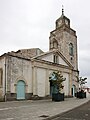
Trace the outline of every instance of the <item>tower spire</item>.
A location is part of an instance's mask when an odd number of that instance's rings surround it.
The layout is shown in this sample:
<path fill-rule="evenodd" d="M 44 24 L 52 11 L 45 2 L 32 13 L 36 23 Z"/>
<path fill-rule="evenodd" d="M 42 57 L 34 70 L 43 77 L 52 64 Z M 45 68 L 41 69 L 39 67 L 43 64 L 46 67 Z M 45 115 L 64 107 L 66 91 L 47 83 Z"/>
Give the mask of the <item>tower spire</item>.
<path fill-rule="evenodd" d="M 62 4 L 62 15 L 64 15 L 64 6 Z"/>

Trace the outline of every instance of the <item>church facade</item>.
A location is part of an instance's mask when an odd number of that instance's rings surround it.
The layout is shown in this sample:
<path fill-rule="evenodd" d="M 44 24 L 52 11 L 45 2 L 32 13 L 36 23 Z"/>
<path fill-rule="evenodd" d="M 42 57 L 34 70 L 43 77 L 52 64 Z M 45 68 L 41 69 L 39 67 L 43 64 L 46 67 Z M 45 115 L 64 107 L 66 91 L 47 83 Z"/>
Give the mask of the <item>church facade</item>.
<path fill-rule="evenodd" d="M 65 96 L 75 96 L 76 91 L 77 91 L 79 86 L 77 82 L 76 83 L 78 75 L 79 77 L 78 64 L 78 60 L 77 55 L 78 57 L 77 48 L 77 40 L 76 31 L 71 28 L 70 25 L 70 19 L 67 18 L 64 14 L 63 10 L 62 9 L 62 14 L 59 19 L 56 20 L 56 28 L 51 33 L 50 31 L 49 44 L 49 50 L 48 52 L 44 52 L 38 48 L 29 49 L 25 49 L 19 50 L 15 52 L 9 52 L 4 54 L 0 56 L 0 100 L 13 100 L 32 99 L 38 99 L 50 96 L 52 95 L 52 86 L 50 83 L 49 78 L 51 74 L 55 71 L 59 71 L 63 76 L 63 77 L 67 79 L 63 82 L 64 87 L 63 90 Z"/>

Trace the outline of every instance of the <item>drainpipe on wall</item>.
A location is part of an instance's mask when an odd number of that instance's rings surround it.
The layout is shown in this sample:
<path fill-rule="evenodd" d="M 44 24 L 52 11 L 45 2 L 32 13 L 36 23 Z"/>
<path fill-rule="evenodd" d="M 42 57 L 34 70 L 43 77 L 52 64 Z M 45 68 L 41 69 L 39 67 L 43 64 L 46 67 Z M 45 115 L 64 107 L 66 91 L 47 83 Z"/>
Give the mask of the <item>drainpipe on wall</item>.
<path fill-rule="evenodd" d="M 6 96 L 6 56 L 5 59 L 5 90 L 4 99 L 5 103 L 7 99 Z"/>

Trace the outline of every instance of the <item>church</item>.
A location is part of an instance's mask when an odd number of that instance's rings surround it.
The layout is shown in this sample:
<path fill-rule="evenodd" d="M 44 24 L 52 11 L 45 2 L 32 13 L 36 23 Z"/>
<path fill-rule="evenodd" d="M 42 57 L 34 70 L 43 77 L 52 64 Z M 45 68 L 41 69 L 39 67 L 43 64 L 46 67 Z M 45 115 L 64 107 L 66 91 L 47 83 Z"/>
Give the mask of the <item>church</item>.
<path fill-rule="evenodd" d="M 49 51 L 45 52 L 38 48 L 24 49 L 19 50 L 14 52 L 14 51 L 6 53 L 0 56 L 0 101 L 13 100 L 20 100 L 41 99 L 50 97 L 52 94 L 52 84 L 50 84 L 49 78 L 51 74 L 55 71 L 59 71 L 63 76 L 66 80 L 63 83 L 64 86 L 63 91 L 66 97 L 70 97 L 74 96 L 77 91 L 79 86 L 77 82 L 77 77 L 79 76 L 78 65 L 78 59 L 77 44 L 77 40 L 76 31 L 71 28 L 70 25 L 70 19 L 65 16 L 64 14 L 64 10 L 62 8 L 62 13 L 60 17 L 55 21 L 56 26 L 54 30 L 50 32 L 49 43 Z"/>

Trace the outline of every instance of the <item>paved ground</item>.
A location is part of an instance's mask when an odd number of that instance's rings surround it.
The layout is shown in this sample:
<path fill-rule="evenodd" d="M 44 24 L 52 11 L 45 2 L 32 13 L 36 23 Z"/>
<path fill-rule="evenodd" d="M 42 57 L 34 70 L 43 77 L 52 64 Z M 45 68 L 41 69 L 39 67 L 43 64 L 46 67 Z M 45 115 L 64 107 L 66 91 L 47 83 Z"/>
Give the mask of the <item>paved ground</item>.
<path fill-rule="evenodd" d="M 52 120 L 90 120 L 90 101 L 74 109 L 67 112 L 63 113 L 60 115 L 59 115 L 55 118 L 51 119 Z M 49 120 L 50 120 L 50 119 L 49 119 Z"/>
<path fill-rule="evenodd" d="M 42 120 L 56 115 L 66 111 L 71 110 L 71 109 L 80 105 L 90 100 L 90 97 L 89 97 L 85 99 L 70 98 L 66 98 L 65 101 L 61 102 L 52 102 L 52 100 L 46 100 L 30 101 L 32 100 L 26 101 L 17 101 L 5 102 L 1 102 L 0 105 L 0 120 Z"/>

